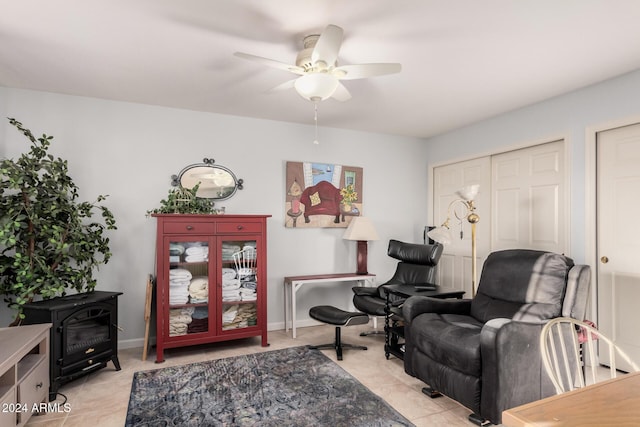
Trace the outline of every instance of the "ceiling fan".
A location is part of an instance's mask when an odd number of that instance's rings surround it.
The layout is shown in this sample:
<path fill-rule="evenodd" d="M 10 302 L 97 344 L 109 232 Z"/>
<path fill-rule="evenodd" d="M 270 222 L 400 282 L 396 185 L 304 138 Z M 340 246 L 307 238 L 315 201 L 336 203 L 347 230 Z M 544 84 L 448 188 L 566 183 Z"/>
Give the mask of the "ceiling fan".
<path fill-rule="evenodd" d="M 300 76 L 283 83 L 271 89 L 273 91 L 295 88 L 301 96 L 315 102 L 331 97 L 339 101 L 348 101 L 352 96 L 341 81 L 365 78 L 401 72 L 401 63 L 370 63 L 338 66 L 337 59 L 343 37 L 343 29 L 335 25 L 328 25 L 321 35 L 314 34 L 306 36 L 303 41 L 304 48 L 297 56 L 295 65 L 290 64 L 242 52 L 234 52 L 235 56 L 260 63 L 264 65 L 291 72 Z"/>

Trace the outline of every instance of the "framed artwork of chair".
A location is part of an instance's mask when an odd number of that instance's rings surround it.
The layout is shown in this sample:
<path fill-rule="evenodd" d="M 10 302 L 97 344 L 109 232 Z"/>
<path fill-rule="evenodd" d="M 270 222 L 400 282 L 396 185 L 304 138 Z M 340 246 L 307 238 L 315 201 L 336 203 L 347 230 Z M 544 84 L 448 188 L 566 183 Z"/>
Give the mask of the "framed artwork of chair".
<path fill-rule="evenodd" d="M 350 222 L 352 217 L 362 215 L 363 201 L 363 169 L 359 167 L 313 162 L 297 162 L 287 161 L 286 167 L 285 228 L 320 227 L 346 228 Z"/>

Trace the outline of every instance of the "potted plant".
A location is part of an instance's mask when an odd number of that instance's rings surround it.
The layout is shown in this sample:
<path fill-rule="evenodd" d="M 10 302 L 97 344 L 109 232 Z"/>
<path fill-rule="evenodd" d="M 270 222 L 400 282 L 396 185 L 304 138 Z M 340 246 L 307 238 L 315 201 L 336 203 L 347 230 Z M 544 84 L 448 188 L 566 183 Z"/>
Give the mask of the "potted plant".
<path fill-rule="evenodd" d="M 217 213 L 211 200 L 197 197 L 196 194 L 199 188 L 200 182 L 190 189 L 179 186 L 169 189 L 167 198 L 160 201 L 160 207 L 153 209 L 147 211 L 147 216 L 154 214 L 213 214 Z"/>
<path fill-rule="evenodd" d="M 78 200 L 78 188 L 68 174 L 67 161 L 47 153 L 53 137 L 44 135 L 38 139 L 19 122 L 10 118 L 9 122 L 29 139 L 31 146 L 30 151 L 22 154 L 18 159 L 1 159 L 0 164 L 0 293 L 9 307 L 17 311 L 16 318 L 12 325 L 19 324 L 24 317 L 22 310 L 23 305 L 37 297 L 44 299 L 65 295 L 68 288 L 79 292 L 92 291 L 95 287 L 94 269 L 110 260 L 109 240 L 105 231 L 116 229 L 116 223 L 112 212 L 102 203 L 107 196 L 100 195 L 92 202 Z M 93 218 L 96 212 L 100 213 L 100 218 Z"/>
<path fill-rule="evenodd" d="M 340 195 L 343 197 L 341 202 L 344 208 L 343 209 L 344 212 L 350 212 L 352 209 L 352 204 L 358 200 L 358 195 L 355 189 L 353 184 L 350 184 L 340 190 Z"/>

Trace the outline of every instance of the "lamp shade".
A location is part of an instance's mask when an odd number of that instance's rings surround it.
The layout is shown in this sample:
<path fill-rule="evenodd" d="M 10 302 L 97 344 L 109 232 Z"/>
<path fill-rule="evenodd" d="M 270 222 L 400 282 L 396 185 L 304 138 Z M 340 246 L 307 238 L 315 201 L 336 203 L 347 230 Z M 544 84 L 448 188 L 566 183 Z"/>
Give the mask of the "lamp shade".
<path fill-rule="evenodd" d="M 449 228 L 444 226 L 440 226 L 428 232 L 427 236 L 433 240 L 444 245 L 448 245 L 452 243 L 452 236 Z"/>
<path fill-rule="evenodd" d="M 379 240 L 379 237 L 372 222 L 369 218 L 365 217 L 353 217 L 343 236 L 343 239 L 349 240 L 366 241 Z"/>
<path fill-rule="evenodd" d="M 325 73 L 312 73 L 310 74 L 306 74 L 295 80 L 294 86 L 297 92 L 303 97 L 309 100 L 324 100 L 333 95 L 337 88 L 339 83 L 337 79 L 332 75 Z"/>
<path fill-rule="evenodd" d="M 462 188 L 456 192 L 457 195 L 463 199 L 463 200 L 468 201 L 474 200 L 477 195 L 479 191 L 479 187 L 478 183 L 473 185 L 469 185 Z"/>

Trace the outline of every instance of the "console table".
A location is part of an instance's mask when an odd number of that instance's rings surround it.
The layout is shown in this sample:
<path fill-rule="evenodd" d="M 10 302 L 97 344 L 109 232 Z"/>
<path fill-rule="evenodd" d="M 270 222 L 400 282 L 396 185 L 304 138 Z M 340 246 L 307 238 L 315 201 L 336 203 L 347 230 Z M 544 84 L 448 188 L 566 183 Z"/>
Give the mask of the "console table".
<path fill-rule="evenodd" d="M 287 333 L 289 328 L 287 311 L 289 312 L 291 321 L 292 337 L 296 339 L 296 292 L 304 285 L 315 283 L 352 282 L 354 281 L 359 282 L 361 286 L 374 286 L 375 274 L 369 274 L 361 275 L 353 273 L 341 273 L 339 274 L 325 274 L 298 276 L 289 276 L 284 278 L 285 314 L 284 312 L 285 330 Z"/>

